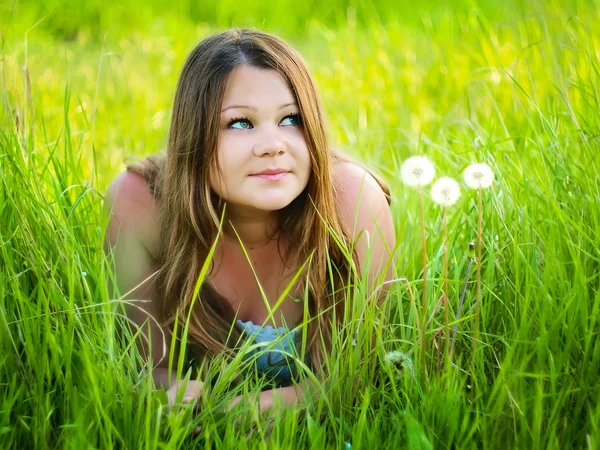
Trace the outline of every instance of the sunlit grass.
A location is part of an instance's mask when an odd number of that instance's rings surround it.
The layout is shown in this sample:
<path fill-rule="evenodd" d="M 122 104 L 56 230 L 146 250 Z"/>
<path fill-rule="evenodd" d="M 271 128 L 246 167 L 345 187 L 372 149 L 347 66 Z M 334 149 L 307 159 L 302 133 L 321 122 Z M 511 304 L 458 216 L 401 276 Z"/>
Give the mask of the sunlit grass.
<path fill-rule="evenodd" d="M 396 277 L 384 310 L 365 309 L 360 290 L 350 311 L 348 336 L 358 337 L 356 345 L 344 341 L 328 362 L 331 372 L 323 401 L 309 400 L 308 408 L 277 413 L 268 444 L 285 448 L 343 448 L 347 441 L 355 448 L 590 448 L 598 447 L 600 347 L 597 343 L 599 312 L 600 178 L 598 174 L 600 121 L 599 9 L 592 3 L 577 0 L 561 7 L 457 3 L 444 8 L 425 2 L 421 9 L 389 5 L 343 8 L 313 18 L 305 11 L 277 23 L 278 11 L 257 7 L 245 22 L 276 31 L 301 51 L 314 71 L 327 112 L 332 142 L 380 171 L 390 183 L 398 242 Z M 268 421 L 238 412 L 222 415 L 218 410 L 236 395 L 265 387 L 253 374 L 240 384 L 232 383 L 243 367 L 238 360 L 226 367 L 219 361 L 209 370 L 214 382 L 210 402 L 194 417 L 190 408 L 167 414 L 164 392 L 155 391 L 125 328 L 124 309 L 108 295 L 109 275 L 102 248 L 103 230 L 102 197 L 110 180 L 123 169 L 122 158 L 164 150 L 174 89 L 180 67 L 194 44 L 221 25 L 246 23 L 227 6 L 201 17 L 182 2 L 172 11 L 141 12 L 127 27 L 128 7 L 99 9 L 73 6 L 80 27 L 49 5 L 27 9 L 21 4 L 10 17 L 2 13 L 1 109 L 0 113 L 0 448 L 192 447 L 191 430 L 201 424 L 201 441 L 235 449 L 261 444 Z M 449 328 L 458 330 L 451 365 L 444 358 L 445 312 L 439 301 L 444 290 L 443 217 L 434 202 L 424 197 L 427 267 L 426 310 L 421 310 L 423 267 L 418 194 L 400 183 L 400 166 L 409 156 L 426 155 L 436 163 L 437 176 L 458 176 L 470 163 L 485 162 L 494 170 L 495 182 L 482 198 L 483 244 L 478 342 L 474 349 L 476 265 L 472 265 L 460 320 L 455 319 L 470 257 L 469 243 L 478 239 L 478 193 L 468 189 L 447 213 L 448 243 Z M 390 350 L 409 357 L 414 369 L 400 371 L 383 357 Z M 241 427 L 230 426 L 237 414 L 248 421 Z M 251 423 L 255 426 L 252 439 L 242 438 Z M 426 326 L 420 341 L 419 321 Z"/>

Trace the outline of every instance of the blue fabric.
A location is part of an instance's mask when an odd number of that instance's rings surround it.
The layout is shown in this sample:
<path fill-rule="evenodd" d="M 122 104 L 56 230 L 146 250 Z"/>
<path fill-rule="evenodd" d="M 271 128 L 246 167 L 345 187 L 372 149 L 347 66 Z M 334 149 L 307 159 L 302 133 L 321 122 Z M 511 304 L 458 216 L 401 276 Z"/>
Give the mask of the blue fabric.
<path fill-rule="evenodd" d="M 290 331 L 285 327 L 281 327 L 275 328 L 271 326 L 267 325 L 263 327 L 255 324 L 251 321 L 245 321 L 237 320 L 237 323 L 241 325 L 250 336 L 254 337 L 256 344 L 265 344 L 249 352 L 248 357 L 257 354 L 255 353 L 263 352 L 256 360 L 256 366 L 258 370 L 274 378 L 278 381 L 289 381 L 296 372 L 296 367 L 293 360 L 289 361 L 280 351 L 284 351 L 298 357 L 294 340 L 296 330 Z M 273 344 L 271 344 L 281 336 L 283 336 L 279 341 Z M 272 347 L 267 351 L 263 350 L 268 346 Z"/>

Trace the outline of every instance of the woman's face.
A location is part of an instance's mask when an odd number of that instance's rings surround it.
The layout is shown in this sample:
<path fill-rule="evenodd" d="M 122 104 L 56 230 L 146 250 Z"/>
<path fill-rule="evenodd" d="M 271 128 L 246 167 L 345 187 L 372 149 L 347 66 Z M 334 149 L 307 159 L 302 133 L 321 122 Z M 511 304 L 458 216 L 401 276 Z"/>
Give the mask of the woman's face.
<path fill-rule="evenodd" d="M 235 69 L 230 75 L 227 82 L 220 114 L 220 127 L 217 158 L 220 171 L 215 167 L 211 167 L 210 180 L 212 189 L 228 203 L 227 209 L 229 213 L 252 214 L 276 211 L 289 205 L 307 186 L 311 168 L 310 157 L 298 116 L 299 110 L 293 94 L 284 78 L 277 71 L 260 69 L 244 65 Z"/>

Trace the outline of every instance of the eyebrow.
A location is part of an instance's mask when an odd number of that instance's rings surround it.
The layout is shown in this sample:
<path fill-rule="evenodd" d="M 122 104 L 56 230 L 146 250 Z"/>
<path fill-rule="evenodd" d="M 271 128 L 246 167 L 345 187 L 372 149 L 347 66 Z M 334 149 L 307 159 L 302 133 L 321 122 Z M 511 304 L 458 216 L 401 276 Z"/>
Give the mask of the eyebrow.
<path fill-rule="evenodd" d="M 221 110 L 221 112 L 224 112 L 230 109 L 247 109 L 252 110 L 257 112 L 258 108 L 252 106 L 244 105 L 231 105 Z M 290 102 L 292 103 L 287 103 L 280 106 L 279 109 L 282 109 L 289 106 L 295 106 L 298 104 L 295 102 Z"/>

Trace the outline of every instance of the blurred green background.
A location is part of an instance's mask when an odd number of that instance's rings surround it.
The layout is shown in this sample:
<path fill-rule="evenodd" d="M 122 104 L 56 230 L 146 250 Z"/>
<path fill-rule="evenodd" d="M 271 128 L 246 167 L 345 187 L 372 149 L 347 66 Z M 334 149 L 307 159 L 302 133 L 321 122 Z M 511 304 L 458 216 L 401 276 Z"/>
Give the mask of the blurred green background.
<path fill-rule="evenodd" d="M 104 187 L 123 156 L 147 154 L 164 149 L 174 89 L 182 63 L 195 44 L 209 34 L 231 26 L 251 26 L 274 32 L 287 40 L 304 55 L 316 76 L 331 126 L 332 142 L 366 159 L 390 176 L 392 161 L 412 153 L 417 146 L 433 144 L 432 152 L 450 150 L 443 158 L 459 159 L 478 135 L 486 142 L 491 131 L 507 137 L 516 129 L 521 136 L 530 126 L 531 98 L 542 107 L 552 107 L 557 87 L 568 91 L 570 102 L 577 104 L 581 96 L 576 81 L 585 78 L 590 67 L 578 67 L 586 49 L 593 49 L 598 35 L 587 32 L 598 14 L 594 2 L 565 2 L 429 1 L 416 2 L 327 2 L 255 1 L 242 4 L 231 1 L 209 2 L 50 2 L 5 1 L 0 5 L 4 83 L 10 108 L 25 120 L 32 118 L 42 132 L 35 135 L 41 146 L 59 139 L 66 113 L 85 155 L 93 145 L 101 156 L 100 187 Z M 23 67 L 27 69 L 29 88 L 25 87 Z M 564 82 L 573 79 L 575 86 Z"/>
<path fill-rule="evenodd" d="M 425 154 L 435 162 L 438 174 L 459 177 L 468 164 L 485 161 L 493 168 L 497 181 L 483 197 L 484 239 L 480 351 L 472 355 L 473 275 L 468 286 L 454 365 L 438 371 L 434 338 L 442 328 L 437 301 L 441 292 L 442 240 L 439 208 L 425 200 L 429 284 L 426 362 L 433 377 L 377 388 L 369 377 L 380 362 L 359 367 L 365 390 L 353 386 L 356 355 L 343 354 L 334 361 L 333 407 L 322 430 L 312 418 L 300 422 L 295 411 L 281 415 L 280 447 L 324 448 L 326 434 L 340 445 L 351 439 L 355 448 L 598 448 L 600 348 L 597 341 L 600 321 L 600 173 L 600 9 L 596 1 L 359 1 L 149 2 L 0 1 L 0 448 L 84 448 L 189 447 L 190 418 L 166 414 L 145 375 L 134 367 L 135 354 L 114 340 L 117 312 L 108 295 L 102 248 L 102 197 L 110 180 L 124 168 L 123 157 L 164 151 L 176 81 L 186 55 L 206 36 L 232 26 L 250 26 L 277 33 L 301 52 L 315 75 L 326 111 L 331 142 L 381 172 L 390 184 L 393 196 L 392 210 L 398 236 L 397 275 L 407 277 L 418 299 L 422 276 L 418 196 L 399 182 L 399 166 L 409 155 Z M 467 190 L 450 213 L 450 317 L 454 317 L 466 272 L 467 244 L 476 237 L 477 196 Z M 418 347 L 407 291 L 401 286 L 392 294 L 394 339 L 385 342 L 387 348 L 412 352 Z M 237 428 L 221 436 L 210 428 L 215 444 L 242 448 L 261 441 L 240 440 Z M 213 426 L 209 411 L 200 419 Z"/>

